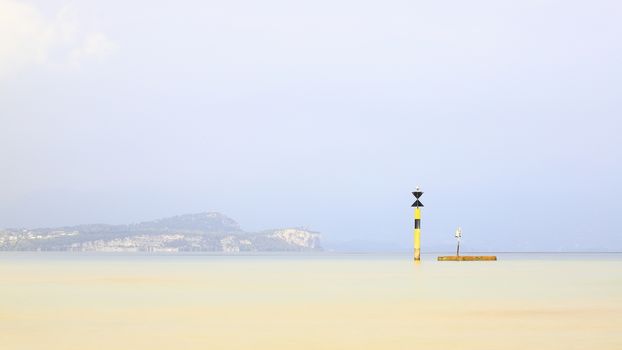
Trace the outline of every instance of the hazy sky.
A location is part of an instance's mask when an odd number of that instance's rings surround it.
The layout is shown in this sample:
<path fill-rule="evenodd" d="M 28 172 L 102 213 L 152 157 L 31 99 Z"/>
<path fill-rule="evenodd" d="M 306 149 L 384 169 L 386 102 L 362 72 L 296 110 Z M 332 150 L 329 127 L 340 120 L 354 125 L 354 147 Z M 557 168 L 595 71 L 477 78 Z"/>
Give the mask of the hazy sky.
<path fill-rule="evenodd" d="M 622 250 L 622 119 L 622 1 L 349 1 L 336 0 L 292 1 L 128 1 L 124 0 L 36 1 L 0 0 L 0 227 L 36 227 L 100 222 L 129 223 L 178 214 L 213 210 L 228 214 L 249 230 L 302 225 L 323 233 L 328 245 L 353 240 L 377 242 L 379 249 L 410 249 L 412 238 L 411 191 L 419 184 L 423 191 L 423 248 L 453 247 L 453 230 L 460 224 L 464 231 L 464 249 L 545 250 L 560 248 Z"/>

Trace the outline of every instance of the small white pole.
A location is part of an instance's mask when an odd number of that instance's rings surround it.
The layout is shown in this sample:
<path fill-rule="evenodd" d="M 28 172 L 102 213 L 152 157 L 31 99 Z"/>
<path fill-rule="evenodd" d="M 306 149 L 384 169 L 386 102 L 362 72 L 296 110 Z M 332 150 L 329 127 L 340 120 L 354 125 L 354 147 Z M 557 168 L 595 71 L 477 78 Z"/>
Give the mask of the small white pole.
<path fill-rule="evenodd" d="M 459 226 L 455 232 L 455 237 L 457 240 L 457 256 L 459 256 L 460 240 L 462 236 L 462 230 Z"/>

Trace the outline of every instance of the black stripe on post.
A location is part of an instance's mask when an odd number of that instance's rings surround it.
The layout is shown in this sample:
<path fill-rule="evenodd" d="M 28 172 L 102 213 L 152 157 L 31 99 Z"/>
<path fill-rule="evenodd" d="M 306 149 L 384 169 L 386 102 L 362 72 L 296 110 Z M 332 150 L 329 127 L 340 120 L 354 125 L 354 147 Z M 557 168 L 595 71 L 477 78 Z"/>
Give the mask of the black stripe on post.
<path fill-rule="evenodd" d="M 420 219 L 415 219 L 415 229 L 420 229 Z"/>

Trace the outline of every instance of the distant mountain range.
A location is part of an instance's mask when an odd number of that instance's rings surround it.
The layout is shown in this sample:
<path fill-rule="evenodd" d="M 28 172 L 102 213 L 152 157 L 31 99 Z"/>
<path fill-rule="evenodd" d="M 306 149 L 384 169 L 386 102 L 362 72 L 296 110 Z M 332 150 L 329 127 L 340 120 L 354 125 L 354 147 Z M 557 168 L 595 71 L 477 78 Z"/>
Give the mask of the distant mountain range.
<path fill-rule="evenodd" d="M 259 232 L 244 232 L 235 220 L 216 212 L 207 212 L 195 214 L 188 214 L 135 224 L 119 225 L 93 224 L 52 228 L 24 229 L 8 229 L 0 230 L 0 250 L 21 251 L 86 251 L 119 252 L 169 252 L 192 251 L 225 252 L 300 251 L 321 251 L 320 234 L 301 228 L 289 228 L 270 230 Z"/>

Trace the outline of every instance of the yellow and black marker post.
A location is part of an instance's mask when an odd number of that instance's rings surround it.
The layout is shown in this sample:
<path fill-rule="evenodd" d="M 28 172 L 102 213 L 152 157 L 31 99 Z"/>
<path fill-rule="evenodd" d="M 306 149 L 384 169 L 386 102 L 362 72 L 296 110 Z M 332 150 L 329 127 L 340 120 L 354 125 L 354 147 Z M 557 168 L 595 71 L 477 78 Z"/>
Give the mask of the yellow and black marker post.
<path fill-rule="evenodd" d="M 416 200 L 411 207 L 414 207 L 414 260 L 419 262 L 420 258 L 420 243 L 421 227 L 420 223 L 421 219 L 421 210 L 420 208 L 425 206 L 418 200 L 423 194 L 417 185 L 416 191 L 411 193 L 415 196 Z"/>

